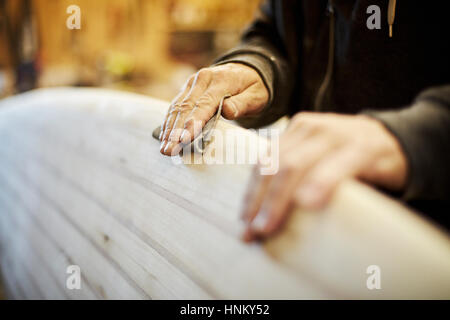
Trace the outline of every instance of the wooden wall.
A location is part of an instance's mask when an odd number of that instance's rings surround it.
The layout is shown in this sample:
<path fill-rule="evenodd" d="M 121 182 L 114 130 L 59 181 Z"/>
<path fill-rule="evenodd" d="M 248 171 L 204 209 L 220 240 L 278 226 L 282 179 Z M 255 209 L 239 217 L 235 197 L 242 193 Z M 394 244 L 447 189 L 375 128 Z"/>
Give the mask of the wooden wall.
<path fill-rule="evenodd" d="M 63 66 L 74 66 L 86 72 L 85 76 L 97 72 L 100 66 L 107 68 L 109 64 L 121 59 L 139 73 L 147 74 L 162 81 L 166 80 L 175 66 L 169 51 L 171 33 L 181 31 L 232 30 L 239 30 L 251 20 L 260 1 L 222 1 L 212 0 L 206 1 L 184 0 L 173 1 L 157 0 L 79 0 L 75 1 L 69 0 L 54 1 L 44 0 L 32 0 L 38 21 L 42 63 L 44 67 Z M 69 30 L 64 26 L 68 16 L 64 10 L 71 4 L 77 4 L 82 10 L 82 30 Z"/>
<path fill-rule="evenodd" d="M 52 1 L 44 0 L 35 0 L 34 4 L 38 20 L 42 62 L 45 67 L 72 66 L 84 68 L 86 72 L 97 73 L 98 69 L 105 68 L 109 58 L 114 60 L 114 55 L 122 55 L 126 62 L 131 64 L 133 68 L 156 77 L 164 76 L 164 70 L 170 66 L 168 52 L 169 38 L 167 33 L 168 27 L 168 15 L 167 2 L 158 0 L 137 1 L 125 0 L 99 0 L 95 1 L 85 0 L 79 0 L 75 3 L 81 8 L 82 21 L 81 30 L 67 30 L 66 25 L 66 8 L 75 2 L 71 0 Z"/>

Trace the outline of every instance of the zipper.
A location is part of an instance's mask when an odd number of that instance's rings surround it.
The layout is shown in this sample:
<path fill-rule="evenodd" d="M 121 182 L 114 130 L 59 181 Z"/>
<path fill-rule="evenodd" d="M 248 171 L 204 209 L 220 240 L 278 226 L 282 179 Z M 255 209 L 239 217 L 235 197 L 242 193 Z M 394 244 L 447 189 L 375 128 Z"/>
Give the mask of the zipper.
<path fill-rule="evenodd" d="M 335 37 L 335 13 L 333 4 L 334 0 L 329 0 L 327 5 L 327 9 L 329 18 L 329 42 L 328 59 L 326 72 L 323 80 L 319 88 L 315 99 L 314 106 L 314 111 L 320 111 L 323 101 L 326 92 L 330 84 L 334 66 Z"/>
<path fill-rule="evenodd" d="M 389 33 L 389 37 L 392 38 L 393 34 L 393 25 L 395 20 L 396 4 L 396 0 L 389 0 L 388 11 L 388 17 Z"/>

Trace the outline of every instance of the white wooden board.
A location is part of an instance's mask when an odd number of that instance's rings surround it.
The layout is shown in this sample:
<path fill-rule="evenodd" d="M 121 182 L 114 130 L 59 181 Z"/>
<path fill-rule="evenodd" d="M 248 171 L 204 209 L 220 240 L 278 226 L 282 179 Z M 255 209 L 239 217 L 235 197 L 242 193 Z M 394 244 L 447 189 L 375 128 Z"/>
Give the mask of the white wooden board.
<path fill-rule="evenodd" d="M 447 234 L 396 202 L 359 183 L 350 181 L 342 185 L 329 207 L 322 212 L 295 212 L 283 233 L 263 244 L 244 245 L 238 238 L 243 227 L 239 214 L 251 167 L 247 165 L 175 165 L 171 159 L 160 155 L 158 142 L 151 138 L 152 130 L 161 123 L 168 106 L 165 102 L 138 95 L 95 89 L 62 89 L 39 90 L 0 101 L 0 263 L 8 295 L 13 298 L 72 299 L 242 299 L 415 298 L 450 298 L 450 241 Z M 66 289 L 66 268 L 70 265 L 81 266 L 82 290 Z M 376 264 L 381 270 L 381 290 L 368 290 L 366 268 Z M 220 121 L 219 128 L 223 131 L 233 125 Z M 242 137 L 255 137 L 240 128 Z"/>

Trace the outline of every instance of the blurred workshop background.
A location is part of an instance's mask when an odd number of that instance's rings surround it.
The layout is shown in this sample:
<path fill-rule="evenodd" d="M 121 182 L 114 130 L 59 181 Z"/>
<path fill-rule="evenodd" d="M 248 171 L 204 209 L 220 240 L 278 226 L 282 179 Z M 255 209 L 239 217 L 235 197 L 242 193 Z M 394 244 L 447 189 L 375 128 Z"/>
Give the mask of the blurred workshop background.
<path fill-rule="evenodd" d="M 241 31 L 253 18 L 261 0 L 90 0 L 0 0 L 0 98 L 35 88 L 58 86 L 97 86 L 137 92 L 167 100 L 172 99 L 188 76 L 200 67 L 209 65 L 217 55 L 232 47 L 238 42 Z M 65 11 L 71 5 L 77 5 L 81 11 L 81 29 L 68 29 L 65 22 L 71 15 Z"/>

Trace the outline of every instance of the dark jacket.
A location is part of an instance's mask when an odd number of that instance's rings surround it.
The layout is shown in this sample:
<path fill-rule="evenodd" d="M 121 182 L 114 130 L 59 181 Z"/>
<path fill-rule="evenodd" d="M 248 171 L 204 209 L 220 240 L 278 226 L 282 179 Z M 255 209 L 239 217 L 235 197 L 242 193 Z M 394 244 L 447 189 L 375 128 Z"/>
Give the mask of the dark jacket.
<path fill-rule="evenodd" d="M 448 226 L 450 186 L 450 28 L 445 0 L 427 2 L 397 0 L 392 38 L 389 37 L 388 14 L 389 0 L 315 0 L 274 0 L 266 3 L 261 9 L 259 16 L 245 33 L 241 44 L 218 60 L 219 64 L 233 61 L 243 63 L 255 68 L 262 77 L 270 93 L 270 102 L 258 117 L 244 119 L 243 123 L 248 127 L 265 125 L 285 115 L 290 115 L 303 110 L 327 111 L 352 114 L 364 112 L 377 118 L 398 138 L 409 161 L 410 169 L 408 185 L 402 197 L 422 210 L 441 216 L 436 218 Z M 366 23 L 371 13 L 367 13 L 367 7 L 377 4 L 381 9 L 381 29 L 369 30 Z M 432 205 L 438 205 L 438 210 L 432 210 Z"/>

